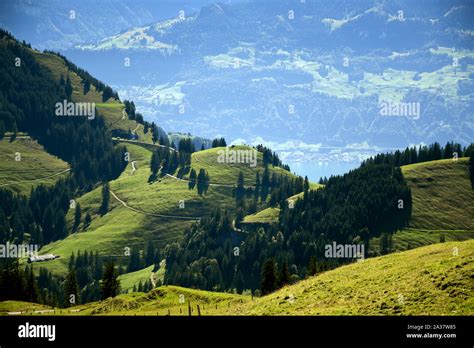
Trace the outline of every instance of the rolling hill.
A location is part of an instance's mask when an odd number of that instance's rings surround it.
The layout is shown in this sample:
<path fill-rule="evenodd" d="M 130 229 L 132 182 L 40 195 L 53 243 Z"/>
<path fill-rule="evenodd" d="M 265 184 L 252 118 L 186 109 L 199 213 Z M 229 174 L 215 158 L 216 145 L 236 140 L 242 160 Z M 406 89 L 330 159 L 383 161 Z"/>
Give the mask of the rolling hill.
<path fill-rule="evenodd" d="M 166 286 L 155 289 L 146 294 L 136 293 L 122 295 L 102 301 L 75 307 L 55 314 L 78 315 L 188 315 L 188 301 L 193 311 L 191 315 L 198 315 L 197 304 L 202 315 L 474 315 L 474 284 L 471 279 L 474 269 L 474 240 L 461 242 L 451 242 L 422 247 L 412 250 L 364 260 L 325 272 L 279 290 L 261 298 L 188 289 L 172 286 Z M 30 315 L 32 305 L 12 302 L 2 304 L 2 311 L 21 311 L 23 307 Z"/>

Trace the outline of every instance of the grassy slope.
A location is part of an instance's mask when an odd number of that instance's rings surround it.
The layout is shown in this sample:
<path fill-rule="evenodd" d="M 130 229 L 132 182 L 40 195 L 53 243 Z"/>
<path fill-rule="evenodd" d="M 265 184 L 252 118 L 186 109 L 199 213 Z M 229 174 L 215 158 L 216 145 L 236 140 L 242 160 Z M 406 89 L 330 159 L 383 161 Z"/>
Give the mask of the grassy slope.
<path fill-rule="evenodd" d="M 126 290 L 131 291 L 134 285 L 138 286 L 140 280 L 143 284 L 150 279 L 152 272 L 154 268 L 154 264 L 150 266 L 137 271 L 124 274 L 121 275 L 117 278 L 120 280 L 121 288 L 122 290 Z"/>
<path fill-rule="evenodd" d="M 78 233 L 74 233 L 63 240 L 49 244 L 42 249 L 40 253 L 54 253 L 62 258 L 41 264 L 57 274 L 66 272 L 67 259 L 73 251 L 82 250 L 97 251 L 103 255 L 124 255 L 124 248 L 134 246 L 143 249 L 148 239 L 156 242 L 157 246 L 162 247 L 169 243 L 180 239 L 184 230 L 194 221 L 151 216 L 133 211 L 124 207 L 111 196 L 110 201 L 110 211 L 102 217 L 97 214 L 101 201 L 101 188 L 99 187 L 78 199 L 84 215 L 88 212 L 92 215 L 92 224 L 84 232 L 81 225 Z M 147 212 L 182 217 L 202 217 L 217 207 L 233 209 L 235 205 L 231 187 L 217 187 L 211 186 L 205 196 L 198 195 L 196 189 L 189 190 L 187 182 L 165 177 L 151 184 L 147 182 L 150 174 L 149 163 L 152 153 L 144 147 L 128 143 L 127 148 L 131 156 L 131 161 L 135 161 L 136 171 L 132 173 L 131 163 L 118 179 L 110 182 L 110 189 L 131 207 Z M 243 164 L 228 166 L 217 163 L 217 149 L 211 149 L 193 154 L 192 165 L 197 172 L 201 167 L 209 171 L 211 181 L 233 185 L 236 181 L 240 170 L 244 173 L 245 181 L 249 185 L 254 183 L 256 170 L 263 172 L 262 162 L 258 160 L 258 165 L 255 169 Z M 74 213 L 71 209 L 67 216 L 68 223 L 72 225 Z M 185 209 L 178 208 L 179 200 L 185 200 Z M 288 173 L 279 168 L 270 168 L 279 173 Z"/>
<path fill-rule="evenodd" d="M 119 129 L 126 131 L 131 130 L 135 130 L 141 141 L 147 142 L 151 142 L 151 133 L 144 134 L 143 129 L 143 125 L 139 124 L 132 120 L 129 120 L 127 116 L 124 117 L 124 104 L 112 98 L 103 103 L 101 92 L 96 91 L 95 86 L 91 86 L 90 90 L 85 96 L 84 93 L 82 79 L 76 73 L 69 71 L 61 58 L 55 55 L 47 53 L 42 53 L 34 51 L 37 60 L 49 70 L 52 74 L 54 79 L 59 80 L 62 75 L 65 79 L 69 75 L 73 89 L 72 98 L 75 102 L 86 102 L 95 103 L 97 111 L 104 117 L 110 130 Z"/>
<path fill-rule="evenodd" d="M 460 242 L 452 242 L 426 246 L 412 250 L 364 260 L 329 271 L 283 288 L 270 295 L 260 298 L 187 289 L 172 286 L 160 287 L 147 294 L 133 293 L 119 296 L 115 298 L 76 307 L 81 312 L 69 314 L 91 315 L 95 314 L 102 315 L 118 314 L 129 315 L 167 315 L 169 309 L 171 315 L 187 315 L 187 302 L 189 300 L 196 316 L 196 305 L 200 305 L 202 315 L 474 315 L 474 283 L 471 278 L 474 271 L 474 240 Z M 179 302 L 180 294 L 184 294 L 185 304 Z"/>
<path fill-rule="evenodd" d="M 461 158 L 457 162 L 450 159 L 420 163 L 401 167 L 402 171 L 407 182 L 412 191 L 413 203 L 412 217 L 410 223 L 410 228 L 393 234 L 393 247 L 395 251 L 409 249 L 439 242 L 442 234 L 446 241 L 465 240 L 474 238 L 474 190 L 472 190 L 468 174 L 468 158 Z M 377 253 L 379 249 L 379 238 L 373 238 L 370 243 L 370 250 Z"/>
<path fill-rule="evenodd" d="M 470 185 L 468 166 L 468 158 L 461 158 L 456 162 L 450 159 L 416 164 L 402 167 L 403 173 L 412 191 L 414 207 L 410 227 L 417 229 L 430 229 L 437 230 L 441 229 L 458 230 L 474 230 L 474 192 Z"/>
<path fill-rule="evenodd" d="M 15 192 L 27 195 L 30 193 L 31 188 L 40 184 L 51 185 L 55 183 L 57 179 L 67 175 L 67 171 L 58 175 L 54 175 L 69 169 L 68 164 L 60 159 L 47 153 L 42 146 L 34 140 L 24 136 L 11 142 L 6 138 L 0 141 L 0 157 L 2 160 L 0 163 L 0 187 L 10 189 Z M 16 162 L 15 158 L 17 151 L 21 156 L 21 160 Z"/>
<path fill-rule="evenodd" d="M 474 315 L 474 283 L 471 278 L 474 271 L 474 239 L 469 241 L 438 244 L 367 260 L 338 268 L 301 282 L 295 285 L 286 287 L 243 308 L 240 314 L 266 314 L 348 315 Z M 453 255 L 453 248 L 458 248 L 459 256 Z M 295 302 L 288 301 L 285 297 L 293 298 Z"/>

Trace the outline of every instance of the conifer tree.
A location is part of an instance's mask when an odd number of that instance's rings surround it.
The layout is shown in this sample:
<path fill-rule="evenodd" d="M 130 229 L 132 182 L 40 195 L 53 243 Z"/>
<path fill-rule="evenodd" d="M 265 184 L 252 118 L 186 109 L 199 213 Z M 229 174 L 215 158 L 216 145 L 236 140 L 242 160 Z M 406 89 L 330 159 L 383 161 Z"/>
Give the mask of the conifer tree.
<path fill-rule="evenodd" d="M 288 268 L 288 265 L 286 261 L 284 261 L 280 267 L 277 281 L 277 285 L 278 287 L 282 287 L 290 283 L 290 276 Z"/>
<path fill-rule="evenodd" d="M 64 286 L 65 301 L 65 305 L 66 307 L 80 303 L 79 294 L 79 288 L 76 273 L 74 269 L 70 269 L 67 275 Z"/>
<path fill-rule="evenodd" d="M 315 256 L 312 256 L 310 259 L 310 261 L 307 270 L 307 276 L 313 276 L 317 274 L 318 269 L 317 264 L 317 260 Z"/>
<path fill-rule="evenodd" d="M 261 285 L 261 291 L 262 295 L 265 295 L 270 293 L 276 290 L 277 286 L 277 281 L 274 261 L 271 259 L 269 259 L 265 261 L 262 271 L 261 280 L 262 278 Z"/>
<path fill-rule="evenodd" d="M 109 189 L 109 184 L 108 182 L 102 185 L 102 202 L 100 207 L 99 212 L 101 216 L 105 215 L 108 212 L 109 208 L 109 200 L 110 196 Z"/>
<path fill-rule="evenodd" d="M 116 270 L 115 271 L 115 266 L 113 262 L 110 262 L 106 264 L 101 284 L 101 298 L 102 300 L 106 299 L 110 297 L 114 297 L 120 293 L 120 282 L 118 279 L 118 274 Z"/>
<path fill-rule="evenodd" d="M 73 228 L 74 232 L 79 226 L 81 221 L 81 213 L 82 215 L 81 208 L 79 201 L 76 205 L 74 219 L 74 223 Z"/>

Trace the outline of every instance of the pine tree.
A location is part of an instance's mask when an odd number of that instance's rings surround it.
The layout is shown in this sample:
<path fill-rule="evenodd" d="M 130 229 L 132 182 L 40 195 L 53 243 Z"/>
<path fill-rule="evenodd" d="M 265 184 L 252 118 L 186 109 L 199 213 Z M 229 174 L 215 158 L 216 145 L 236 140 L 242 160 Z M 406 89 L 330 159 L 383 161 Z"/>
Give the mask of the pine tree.
<path fill-rule="evenodd" d="M 444 243 L 445 241 L 445 236 L 443 232 L 440 236 L 440 241 L 439 239 L 440 243 Z"/>
<path fill-rule="evenodd" d="M 90 88 L 91 85 L 89 80 L 86 79 L 83 84 L 84 88 L 83 86 L 83 94 L 85 95 L 89 92 Z"/>
<path fill-rule="evenodd" d="M 34 274 L 33 270 L 33 266 L 30 267 L 27 267 L 26 271 L 25 269 L 26 283 L 26 294 L 28 297 L 28 301 L 31 302 L 37 302 L 38 300 L 38 294 L 37 285 Z"/>
<path fill-rule="evenodd" d="M 190 175 L 190 179 L 188 185 L 189 189 L 193 190 L 196 184 L 196 181 L 197 177 L 196 172 L 194 169 L 191 169 Z"/>
<path fill-rule="evenodd" d="M 109 189 L 109 184 L 107 181 L 102 187 L 102 201 L 101 206 L 99 210 L 100 215 L 102 216 L 106 214 L 108 212 L 109 208 L 109 194 L 110 196 Z"/>
<path fill-rule="evenodd" d="M 81 221 L 81 207 L 79 202 L 78 202 L 75 209 L 74 223 L 73 228 L 74 232 L 79 226 Z"/>
<path fill-rule="evenodd" d="M 260 188 L 261 184 L 260 179 L 260 173 L 261 172 L 257 171 L 256 176 L 256 180 L 254 194 L 254 199 L 258 204 L 258 200 L 260 193 Z"/>
<path fill-rule="evenodd" d="M 64 286 L 65 302 L 65 306 L 68 307 L 72 305 L 78 304 L 80 303 L 79 294 L 79 288 L 76 273 L 74 269 L 70 269 L 67 275 Z"/>
<path fill-rule="evenodd" d="M 315 256 L 312 256 L 310 259 L 310 261 L 307 270 L 307 276 L 312 276 L 316 275 L 318 270 L 317 259 Z"/>
<path fill-rule="evenodd" d="M 140 269 L 140 254 L 138 249 L 134 247 L 131 251 L 129 263 L 127 269 L 127 273 L 136 271 Z"/>
<path fill-rule="evenodd" d="M 150 168 L 152 172 L 152 173 L 155 177 L 156 175 L 159 170 L 160 166 L 160 155 L 158 151 L 153 151 L 152 154 L 152 156 L 150 164 Z"/>
<path fill-rule="evenodd" d="M 113 262 L 110 262 L 106 264 L 101 284 L 101 298 L 102 300 L 106 299 L 110 297 L 114 297 L 120 293 L 120 281 L 117 279 L 118 277 L 117 271 L 115 270 L 115 266 Z"/>
<path fill-rule="evenodd" d="M 145 266 L 148 266 L 153 264 L 154 262 L 155 253 L 155 249 L 153 244 L 150 240 L 147 245 L 147 247 L 145 257 Z"/>
<path fill-rule="evenodd" d="M 262 295 L 265 295 L 270 293 L 276 290 L 277 288 L 277 281 L 274 261 L 271 259 L 269 259 L 265 261 L 262 271 L 261 280 L 262 278 L 261 285 L 261 291 Z"/>
<path fill-rule="evenodd" d="M 0 120 L 0 139 L 1 141 L 4 137 L 5 133 L 5 128 L 4 121 L 2 120 Z"/>
<path fill-rule="evenodd" d="M 151 127 L 152 135 L 152 139 L 154 145 L 157 141 L 158 143 L 159 136 L 157 126 L 153 123 L 152 123 Z"/>
<path fill-rule="evenodd" d="M 277 281 L 277 285 L 279 288 L 289 284 L 290 280 L 290 275 L 288 270 L 288 266 L 286 261 L 284 261 L 279 270 L 278 278 Z"/>
<path fill-rule="evenodd" d="M 65 87 L 65 91 L 67 98 L 71 98 L 73 90 L 73 88 L 68 74 L 66 81 Z"/>
<path fill-rule="evenodd" d="M 239 174 L 237 182 L 237 186 L 235 192 L 236 205 L 239 206 L 240 206 L 241 200 L 245 199 L 244 198 L 245 192 L 244 181 L 244 177 L 242 171 L 240 171 Z"/>
<path fill-rule="evenodd" d="M 92 220 L 91 217 L 90 213 L 88 212 L 85 217 L 84 221 L 84 225 L 83 228 L 87 228 L 91 223 Z"/>
<path fill-rule="evenodd" d="M 144 291 L 142 282 L 140 279 L 137 290 L 138 292 L 142 292 Z"/>

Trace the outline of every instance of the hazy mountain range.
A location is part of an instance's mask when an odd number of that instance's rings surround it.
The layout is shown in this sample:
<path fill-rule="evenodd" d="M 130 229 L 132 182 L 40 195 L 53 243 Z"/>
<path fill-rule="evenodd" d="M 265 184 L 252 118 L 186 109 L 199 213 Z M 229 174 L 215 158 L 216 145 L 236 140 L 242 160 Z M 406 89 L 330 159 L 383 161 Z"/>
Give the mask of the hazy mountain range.
<path fill-rule="evenodd" d="M 122 98 L 134 100 L 145 117 L 169 131 L 183 131 L 210 138 L 223 135 L 230 141 L 253 143 L 267 142 L 288 161 L 356 161 L 382 149 L 403 147 L 412 144 L 452 140 L 465 144 L 472 141 L 474 133 L 473 79 L 474 67 L 474 3 L 467 1 L 401 1 L 393 2 L 365 0 L 361 1 L 234 1 L 215 3 L 208 1 L 154 2 L 148 1 L 128 2 L 111 0 L 95 4 L 86 1 L 78 5 L 71 2 L 24 2 L 13 7 L 17 16 L 23 15 L 38 22 L 36 33 L 24 33 L 18 25 L 10 29 L 21 39 L 25 38 L 37 46 L 59 50 L 78 64 L 116 88 Z M 403 110 L 382 114 L 381 101 Z M 70 7 L 75 8 L 80 23 L 66 18 Z M 9 29 L 9 22 L 2 17 L 1 23 Z"/>

